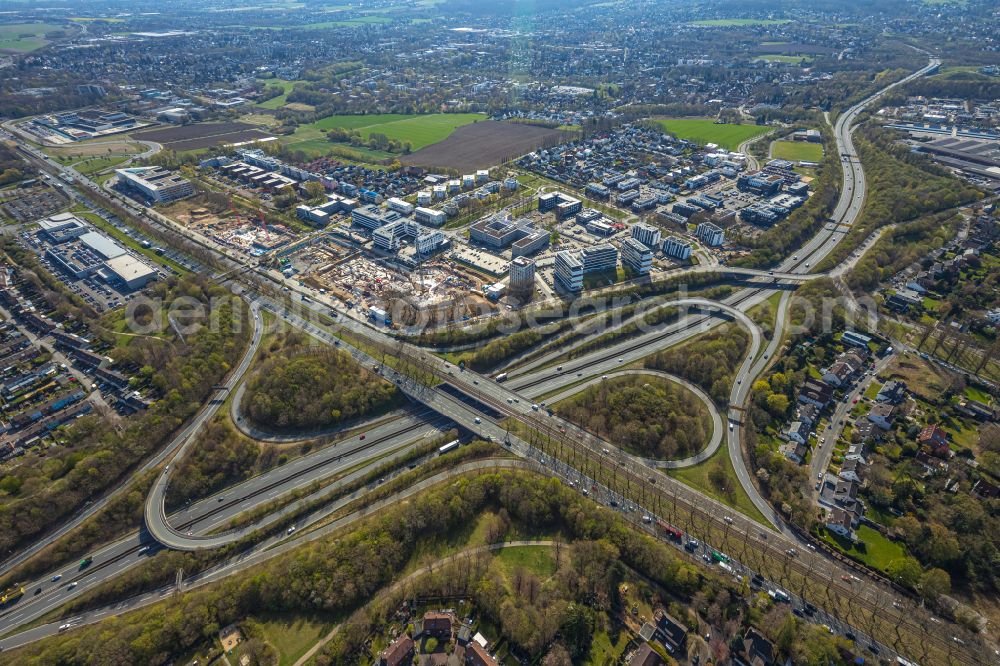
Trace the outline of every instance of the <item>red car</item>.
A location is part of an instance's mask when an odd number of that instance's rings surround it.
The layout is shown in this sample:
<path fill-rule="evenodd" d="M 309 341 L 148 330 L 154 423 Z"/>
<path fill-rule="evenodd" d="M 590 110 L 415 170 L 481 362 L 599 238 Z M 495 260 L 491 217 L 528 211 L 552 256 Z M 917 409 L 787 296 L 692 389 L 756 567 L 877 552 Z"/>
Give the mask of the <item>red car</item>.
<path fill-rule="evenodd" d="M 359 438 L 360 440 L 364 440 L 366 438 L 366 434 L 364 433 L 362 433 Z"/>

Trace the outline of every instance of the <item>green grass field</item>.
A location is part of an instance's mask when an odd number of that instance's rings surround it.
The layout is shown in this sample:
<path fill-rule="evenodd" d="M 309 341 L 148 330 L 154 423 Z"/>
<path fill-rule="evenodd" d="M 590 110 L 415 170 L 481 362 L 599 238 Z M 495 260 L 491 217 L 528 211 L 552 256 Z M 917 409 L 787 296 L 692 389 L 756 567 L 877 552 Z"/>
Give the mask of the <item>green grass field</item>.
<path fill-rule="evenodd" d="M 773 141 L 771 148 L 771 157 L 794 161 L 799 161 L 818 162 L 822 160 L 823 154 L 823 148 L 821 144 L 801 141 Z"/>
<path fill-rule="evenodd" d="M 679 480 L 689 486 L 737 510 L 763 525 L 768 525 L 767 520 L 756 507 L 741 485 L 729 459 L 727 442 L 723 441 L 719 448 L 708 460 L 690 467 L 667 470 L 668 475 Z M 726 486 L 733 491 L 728 495 L 720 491 L 710 479 L 710 472 L 717 467 L 721 467 L 726 477 Z"/>
<path fill-rule="evenodd" d="M 351 130 L 358 130 L 365 139 L 376 131 L 382 133 L 391 139 L 410 142 L 414 151 L 445 139 L 457 128 L 485 118 L 484 114 L 466 113 L 462 114 L 439 114 L 417 115 L 396 114 L 342 115 L 327 116 L 312 123 L 299 126 L 293 135 L 284 138 L 282 142 L 292 150 L 300 150 L 313 157 L 330 154 L 332 145 L 356 154 L 356 161 L 376 162 L 395 157 L 392 153 L 342 144 L 330 144 L 323 131 L 336 127 Z"/>
<path fill-rule="evenodd" d="M 25 24 L 18 24 L 0 25 L 0 50 L 9 50 L 21 52 L 29 52 L 45 46 L 47 42 L 43 37 L 48 32 L 62 29 L 62 25 L 49 23 L 29 23 Z"/>
<path fill-rule="evenodd" d="M 791 22 L 787 19 L 748 19 L 733 18 L 729 19 L 713 19 L 690 22 L 689 25 L 693 25 L 703 27 L 732 27 L 779 25 Z"/>
<path fill-rule="evenodd" d="M 822 539 L 856 559 L 873 568 L 885 572 L 890 562 L 906 557 L 906 550 L 899 544 L 889 540 L 876 530 L 866 525 L 861 525 L 855 532 L 858 538 L 858 543 L 852 544 L 848 541 L 830 533 L 824 528 L 820 528 L 820 535 Z"/>
<path fill-rule="evenodd" d="M 556 572 L 556 564 L 553 549 L 547 546 L 520 546 L 501 549 L 496 555 L 496 562 L 508 576 L 516 569 L 521 568 L 544 578 L 551 576 Z"/>
<path fill-rule="evenodd" d="M 274 647 L 278 654 L 278 666 L 291 666 L 332 629 L 334 624 L 295 614 L 276 614 L 254 619 L 265 641 Z"/>
<path fill-rule="evenodd" d="M 791 64 L 798 64 L 803 61 L 810 63 L 815 59 L 811 56 L 788 55 L 774 54 L 768 54 L 755 57 L 753 61 L 775 62 Z"/>
<path fill-rule="evenodd" d="M 269 109 L 276 109 L 286 104 L 288 94 L 292 89 L 296 81 L 280 79 L 264 79 L 260 81 L 266 85 L 277 85 L 282 87 L 284 91 L 283 94 L 255 105 L 260 108 Z"/>
<path fill-rule="evenodd" d="M 729 150 L 736 150 L 742 142 L 768 132 L 770 128 L 765 126 L 749 125 L 720 124 L 711 119 L 659 119 L 655 121 L 667 132 L 676 136 L 681 139 L 689 140 L 699 144 L 714 143 Z"/>

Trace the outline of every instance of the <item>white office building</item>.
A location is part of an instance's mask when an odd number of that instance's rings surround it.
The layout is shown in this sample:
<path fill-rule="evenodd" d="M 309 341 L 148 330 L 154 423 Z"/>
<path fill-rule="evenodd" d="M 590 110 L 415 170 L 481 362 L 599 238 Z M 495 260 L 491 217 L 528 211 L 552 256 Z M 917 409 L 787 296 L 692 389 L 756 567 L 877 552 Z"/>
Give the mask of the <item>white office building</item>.
<path fill-rule="evenodd" d="M 115 170 L 120 182 L 141 193 L 154 202 L 159 203 L 174 201 L 194 194 L 194 189 L 191 183 L 184 178 L 159 166 L 138 167 Z"/>
<path fill-rule="evenodd" d="M 660 243 L 661 233 L 660 229 L 644 223 L 636 223 L 631 230 L 631 237 L 649 248 L 654 249 L 658 247 Z"/>
<path fill-rule="evenodd" d="M 554 265 L 554 278 L 557 284 L 561 285 L 566 290 L 572 292 L 578 292 L 582 290 L 583 286 L 583 275 L 584 271 L 582 261 L 573 253 L 567 250 L 556 253 Z"/>
<path fill-rule="evenodd" d="M 682 260 L 688 260 L 692 252 L 692 246 L 690 242 L 675 236 L 671 236 L 663 241 L 663 251 L 665 255 Z"/>
<path fill-rule="evenodd" d="M 725 241 L 724 231 L 716 225 L 708 222 L 703 222 L 697 226 L 696 231 L 697 238 L 710 247 L 714 247 L 721 246 Z"/>
<path fill-rule="evenodd" d="M 616 248 L 608 243 L 603 243 L 582 249 L 581 255 L 583 266 L 583 272 L 588 273 L 603 272 L 617 269 L 618 252 Z"/>
<path fill-rule="evenodd" d="M 641 242 L 634 238 L 626 238 L 622 243 L 622 248 L 621 253 L 623 266 L 628 268 L 636 275 L 648 275 L 652 266 L 653 253 L 651 249 Z"/>
<path fill-rule="evenodd" d="M 388 208 L 405 216 L 410 215 L 414 210 L 414 205 L 399 198 L 394 197 L 388 199 L 386 203 Z"/>
<path fill-rule="evenodd" d="M 522 256 L 513 259 L 510 265 L 510 290 L 515 292 L 526 293 L 533 293 L 536 268 L 535 262 Z"/>

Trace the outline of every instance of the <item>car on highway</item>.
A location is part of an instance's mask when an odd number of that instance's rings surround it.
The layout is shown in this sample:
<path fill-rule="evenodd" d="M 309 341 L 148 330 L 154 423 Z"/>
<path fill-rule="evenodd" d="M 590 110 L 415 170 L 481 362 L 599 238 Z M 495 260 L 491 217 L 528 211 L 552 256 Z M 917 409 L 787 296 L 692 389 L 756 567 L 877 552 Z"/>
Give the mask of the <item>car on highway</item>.
<path fill-rule="evenodd" d="M 365 440 L 366 438 L 366 433 L 362 433 L 359 437 L 359 440 Z"/>
<path fill-rule="evenodd" d="M 58 575 L 54 575 L 51 579 L 52 582 L 56 582 L 62 579 L 62 575 L 60 574 L 56 574 Z"/>
<path fill-rule="evenodd" d="M 475 417 L 474 419 L 474 423 L 477 424 L 481 424 L 481 418 L 479 417 Z"/>
<path fill-rule="evenodd" d="M 286 534 L 290 535 L 294 533 L 296 531 L 296 527 L 295 526 L 291 526 L 286 530 Z"/>
<path fill-rule="evenodd" d="M 75 588 L 78 586 L 78 582 L 74 581 L 75 582 L 71 582 L 67 587 L 67 590 L 70 590 Z"/>

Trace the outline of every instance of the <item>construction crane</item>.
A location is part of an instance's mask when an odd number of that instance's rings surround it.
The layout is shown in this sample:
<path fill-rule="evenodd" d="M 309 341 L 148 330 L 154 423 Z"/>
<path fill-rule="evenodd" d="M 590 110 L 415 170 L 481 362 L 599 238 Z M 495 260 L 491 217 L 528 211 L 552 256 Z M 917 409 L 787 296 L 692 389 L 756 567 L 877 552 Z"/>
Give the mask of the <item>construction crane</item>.
<path fill-rule="evenodd" d="M 267 240 L 270 241 L 269 231 L 268 230 L 264 215 L 262 211 L 258 209 L 257 211 L 258 217 Z"/>

